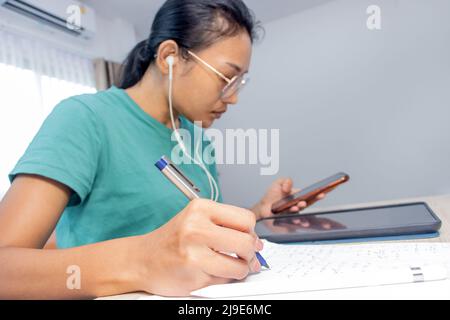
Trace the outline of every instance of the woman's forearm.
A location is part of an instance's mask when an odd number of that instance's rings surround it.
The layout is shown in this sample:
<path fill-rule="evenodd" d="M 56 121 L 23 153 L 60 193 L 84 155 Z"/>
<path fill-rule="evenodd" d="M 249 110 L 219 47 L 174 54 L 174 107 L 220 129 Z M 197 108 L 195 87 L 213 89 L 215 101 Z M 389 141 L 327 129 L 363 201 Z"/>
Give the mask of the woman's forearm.
<path fill-rule="evenodd" d="M 60 250 L 44 250 L 6 247 L 0 249 L 0 299 L 80 299 L 119 294 L 128 292 L 139 291 L 139 265 L 138 261 L 141 239 L 140 237 L 129 237 L 75 248 Z"/>

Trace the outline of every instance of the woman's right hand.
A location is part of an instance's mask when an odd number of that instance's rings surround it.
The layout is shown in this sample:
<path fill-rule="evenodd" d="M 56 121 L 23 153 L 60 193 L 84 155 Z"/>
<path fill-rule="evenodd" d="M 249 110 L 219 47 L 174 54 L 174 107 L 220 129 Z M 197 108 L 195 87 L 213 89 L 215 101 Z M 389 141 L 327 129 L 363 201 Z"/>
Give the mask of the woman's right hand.
<path fill-rule="evenodd" d="M 254 232 L 255 222 L 255 215 L 248 210 L 203 199 L 199 199 L 190 202 L 184 209 L 165 225 L 142 238 L 144 257 L 141 261 L 140 276 L 144 291 L 154 294 L 166 296 L 186 296 L 195 290 L 209 285 L 227 283 L 231 281 L 244 279 L 249 273 L 257 272 L 262 268 L 255 255 L 256 251 L 262 250 L 263 245 Z"/>

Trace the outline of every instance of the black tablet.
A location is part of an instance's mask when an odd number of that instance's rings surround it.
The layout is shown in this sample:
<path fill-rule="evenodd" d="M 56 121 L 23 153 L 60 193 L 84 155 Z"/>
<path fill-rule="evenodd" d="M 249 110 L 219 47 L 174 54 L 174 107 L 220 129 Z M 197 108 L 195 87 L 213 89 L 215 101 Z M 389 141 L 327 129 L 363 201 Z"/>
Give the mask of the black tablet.
<path fill-rule="evenodd" d="M 255 230 L 260 238 L 279 243 L 288 242 L 294 242 L 343 239 L 392 236 L 434 233 L 440 229 L 441 221 L 426 203 L 422 202 L 390 205 L 333 211 L 318 212 L 310 214 L 286 214 L 258 220 Z"/>

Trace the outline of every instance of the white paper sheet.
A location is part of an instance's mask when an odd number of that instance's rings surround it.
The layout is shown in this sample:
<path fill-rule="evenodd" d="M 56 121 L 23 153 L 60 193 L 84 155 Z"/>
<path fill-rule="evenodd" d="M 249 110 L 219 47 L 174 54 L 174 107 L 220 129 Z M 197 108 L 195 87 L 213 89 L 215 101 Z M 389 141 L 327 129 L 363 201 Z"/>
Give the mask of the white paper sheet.
<path fill-rule="evenodd" d="M 446 279 L 450 273 L 450 243 L 381 243 L 350 245 L 283 245 L 271 243 L 266 241 L 264 249 L 261 253 L 272 269 L 248 276 L 245 280 L 228 284 L 211 286 L 192 292 L 193 296 L 212 298 L 220 298 L 267 294 L 356 287 L 439 280 Z"/>

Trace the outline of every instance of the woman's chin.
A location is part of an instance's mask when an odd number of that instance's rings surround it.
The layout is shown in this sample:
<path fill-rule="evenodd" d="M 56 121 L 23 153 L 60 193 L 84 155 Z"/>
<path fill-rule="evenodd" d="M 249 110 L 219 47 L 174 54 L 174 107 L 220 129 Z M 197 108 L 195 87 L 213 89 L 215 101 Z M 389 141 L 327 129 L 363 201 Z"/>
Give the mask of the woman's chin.
<path fill-rule="evenodd" d="M 220 119 L 221 115 L 213 112 L 211 113 L 206 114 L 208 115 L 202 116 L 200 119 L 202 120 L 194 120 L 196 121 L 189 120 L 198 126 L 203 127 L 201 128 L 207 129 L 211 127 L 214 123 L 216 120 Z"/>
<path fill-rule="evenodd" d="M 217 114 L 213 113 L 211 113 L 206 117 L 204 117 L 204 120 L 202 122 L 202 127 L 205 129 L 209 128 L 213 125 L 216 120 L 220 119 L 220 115 L 218 118 Z"/>
<path fill-rule="evenodd" d="M 215 121 L 215 119 L 211 119 L 213 120 L 208 120 L 203 122 L 202 125 L 203 128 L 206 129 L 210 128 L 213 124 Z"/>
<path fill-rule="evenodd" d="M 210 117 L 208 117 L 212 120 L 209 123 L 209 127 L 217 120 L 221 119 L 222 115 L 224 114 L 223 112 L 219 113 L 215 112 L 211 112 L 213 113 L 210 113 Z"/>

